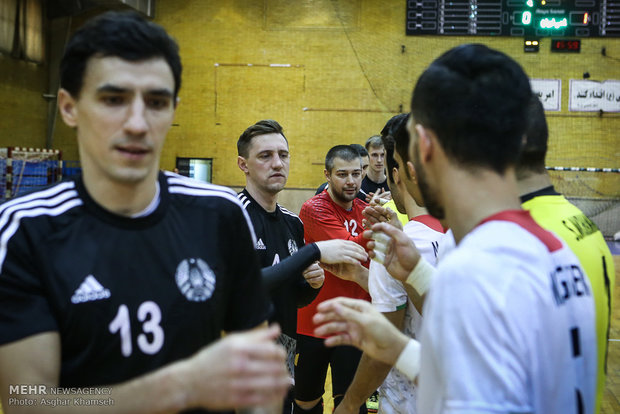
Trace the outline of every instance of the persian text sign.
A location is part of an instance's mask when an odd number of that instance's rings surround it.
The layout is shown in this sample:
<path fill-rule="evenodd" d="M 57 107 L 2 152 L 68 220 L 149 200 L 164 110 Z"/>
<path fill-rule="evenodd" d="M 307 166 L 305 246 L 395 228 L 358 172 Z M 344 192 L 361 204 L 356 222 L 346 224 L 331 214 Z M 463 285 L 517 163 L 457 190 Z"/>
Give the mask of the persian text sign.
<path fill-rule="evenodd" d="M 530 82 L 533 93 L 537 95 L 541 101 L 545 110 L 548 111 L 561 111 L 561 79 L 531 79 Z"/>
<path fill-rule="evenodd" d="M 569 110 L 573 111 L 596 112 L 601 110 L 605 112 L 620 112 L 620 81 L 616 80 L 609 80 L 601 82 L 585 80 L 570 79 L 570 87 Z"/>

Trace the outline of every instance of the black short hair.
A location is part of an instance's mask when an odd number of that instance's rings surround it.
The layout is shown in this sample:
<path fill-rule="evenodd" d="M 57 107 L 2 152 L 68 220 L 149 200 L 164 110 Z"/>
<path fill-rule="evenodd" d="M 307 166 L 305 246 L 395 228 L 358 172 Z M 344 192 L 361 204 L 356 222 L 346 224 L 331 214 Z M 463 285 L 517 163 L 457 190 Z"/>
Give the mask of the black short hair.
<path fill-rule="evenodd" d="M 434 131 L 446 154 L 453 160 L 464 166 L 489 168 L 501 174 L 510 166 L 516 164 L 521 148 L 526 122 L 526 109 L 532 93 L 528 77 L 519 64 L 505 54 L 480 44 L 467 44 L 452 49 L 442 55 L 431 64 L 420 77 L 415 87 L 411 102 L 412 114 L 415 121 Z"/>
<path fill-rule="evenodd" d="M 249 150 L 251 142 L 254 137 L 273 133 L 280 134 L 283 136 L 288 146 L 288 141 L 285 135 L 284 135 L 282 126 L 277 121 L 269 119 L 261 120 L 247 128 L 240 136 L 237 142 L 238 155 L 247 158 L 249 155 Z"/>
<path fill-rule="evenodd" d="M 526 136 L 525 144 L 522 150 L 517 167 L 517 175 L 519 178 L 522 174 L 535 173 L 543 173 L 546 171 L 545 166 L 545 161 L 548 145 L 548 126 L 546 120 L 543 106 L 538 96 L 533 93 L 530 99 L 527 109 Z"/>
<path fill-rule="evenodd" d="M 79 97 L 83 84 L 85 70 L 89 59 L 94 56 L 108 57 L 113 56 L 129 61 L 140 61 L 158 57 L 165 59 L 172 72 L 175 84 L 174 95 L 175 104 L 181 85 L 182 66 L 177 43 L 168 34 L 161 26 L 147 20 L 136 12 L 122 12 L 110 11 L 97 16 L 90 20 L 73 34 L 66 47 L 60 66 L 60 86 L 71 94 L 75 99 Z"/>
<path fill-rule="evenodd" d="M 357 150 L 360 156 L 361 157 L 365 157 L 369 155 L 366 149 L 363 145 L 355 143 L 351 144 L 350 145 L 350 146 Z"/>
<path fill-rule="evenodd" d="M 353 147 L 349 145 L 336 145 L 330 149 L 327 153 L 325 160 L 325 169 L 330 172 L 331 172 L 334 166 L 334 159 L 337 158 L 343 159 L 345 161 L 352 161 L 356 159 L 360 160 L 360 170 L 361 168 L 361 158 L 357 150 Z"/>
<path fill-rule="evenodd" d="M 408 117 L 408 114 L 401 114 L 391 117 L 381 131 L 381 137 L 386 153 L 385 159 L 386 163 L 387 175 L 390 182 L 394 182 L 393 175 L 393 168 L 399 168 L 399 165 L 394 157 L 394 152 L 398 145 L 397 137 L 402 138 L 403 132 L 407 139 L 407 149 L 408 147 L 408 135 L 406 129 L 406 125 Z M 407 162 L 408 158 L 399 153 L 404 163 Z"/>

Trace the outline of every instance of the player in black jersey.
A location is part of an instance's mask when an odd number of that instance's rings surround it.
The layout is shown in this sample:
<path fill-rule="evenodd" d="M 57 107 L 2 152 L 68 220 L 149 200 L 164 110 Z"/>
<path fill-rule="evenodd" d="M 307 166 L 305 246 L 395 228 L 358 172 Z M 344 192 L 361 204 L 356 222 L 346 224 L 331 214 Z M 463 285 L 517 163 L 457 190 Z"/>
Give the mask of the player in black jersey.
<path fill-rule="evenodd" d="M 385 159 L 385 149 L 380 135 L 375 135 L 366 140 L 365 147 L 369 156 L 369 167 L 367 173 L 362 181 L 361 190 L 367 194 L 365 202 L 369 202 L 374 195 L 381 195 L 381 198 L 387 199 L 391 199 L 388 186 L 384 163 Z"/>
<path fill-rule="evenodd" d="M 356 243 L 343 240 L 331 240 L 305 245 L 303 224 L 297 215 L 277 203 L 277 196 L 284 187 L 288 177 L 290 160 L 288 142 L 279 123 L 273 120 L 262 120 L 244 130 L 238 141 L 238 166 L 244 172 L 246 179 L 246 188 L 237 195 L 251 218 L 256 234 L 256 248 L 263 271 L 263 280 L 274 305 L 273 321 L 278 322 L 282 328 L 280 340 L 288 350 L 288 367 L 292 376 L 294 365 L 297 313 L 296 309 L 307 305 L 316 297 L 324 279 L 323 271 L 315 262 L 319 260 L 326 263 L 354 263 L 367 260 L 367 255 L 363 248 Z M 289 413 L 292 409 L 292 393 L 285 403 L 283 411 Z"/>
<path fill-rule="evenodd" d="M 251 221 L 233 192 L 218 186 L 204 184 L 158 169 L 163 143 L 174 116 L 180 84 L 181 66 L 177 45 L 162 28 L 135 14 L 107 13 L 90 21 L 70 39 L 61 64 L 61 88 L 58 93 L 59 108 L 64 121 L 76 130 L 84 175 L 9 201 L 0 206 L 0 393 L 6 414 L 21 408 L 20 401 L 33 401 L 28 412 L 48 411 L 45 398 L 55 397 L 58 387 L 63 387 L 62 397 L 71 401 L 60 409 L 64 413 L 83 412 L 86 404 L 89 412 L 140 413 L 172 412 L 203 408 L 212 412 L 234 408 L 280 404 L 289 386 L 284 349 L 273 341 L 280 335 L 278 326 L 220 337 L 222 331 L 246 330 L 263 324 L 269 317 L 269 303 L 263 290 Z M 85 387 L 106 387 L 88 394 L 79 391 Z"/>

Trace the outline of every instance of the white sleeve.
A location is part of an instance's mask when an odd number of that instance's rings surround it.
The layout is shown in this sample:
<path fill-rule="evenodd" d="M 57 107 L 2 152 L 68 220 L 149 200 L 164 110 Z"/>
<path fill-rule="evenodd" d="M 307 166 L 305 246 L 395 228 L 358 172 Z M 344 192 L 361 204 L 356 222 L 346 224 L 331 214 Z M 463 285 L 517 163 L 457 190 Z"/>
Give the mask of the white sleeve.
<path fill-rule="evenodd" d="M 391 277 L 384 266 L 373 260 L 370 265 L 369 270 L 369 278 L 368 282 L 369 292 L 371 296 L 373 305 L 379 312 L 393 312 L 401 309 L 404 305 L 406 306 L 408 298 L 405 290 L 401 282 Z"/>

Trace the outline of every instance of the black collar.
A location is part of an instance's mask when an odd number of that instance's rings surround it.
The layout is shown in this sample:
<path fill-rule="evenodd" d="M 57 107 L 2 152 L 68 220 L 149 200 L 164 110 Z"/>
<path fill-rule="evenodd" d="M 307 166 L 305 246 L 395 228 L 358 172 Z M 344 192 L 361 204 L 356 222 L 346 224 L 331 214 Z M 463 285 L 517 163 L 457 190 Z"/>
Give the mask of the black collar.
<path fill-rule="evenodd" d="M 524 203 L 536 197 L 542 196 L 555 195 L 561 195 L 555 189 L 553 185 L 546 187 L 530 193 L 524 195 L 520 197 L 521 203 Z"/>

